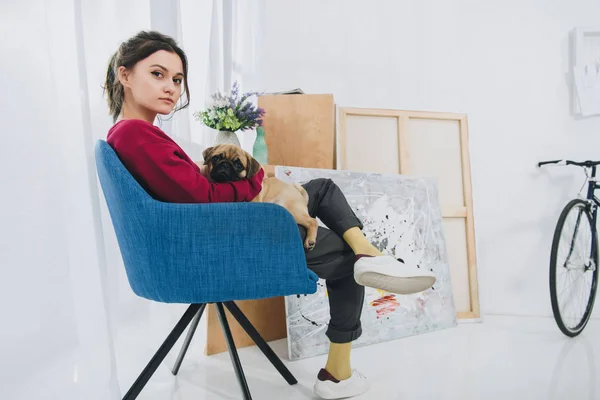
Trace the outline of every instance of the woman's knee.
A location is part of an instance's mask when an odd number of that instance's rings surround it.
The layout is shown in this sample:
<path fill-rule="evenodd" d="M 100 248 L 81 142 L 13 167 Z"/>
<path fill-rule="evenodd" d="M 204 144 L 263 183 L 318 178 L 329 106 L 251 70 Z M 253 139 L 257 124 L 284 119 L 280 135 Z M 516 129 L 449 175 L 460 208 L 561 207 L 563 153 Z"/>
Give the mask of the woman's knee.
<path fill-rule="evenodd" d="M 329 178 L 315 178 L 307 182 L 302 185 L 304 189 L 308 192 L 310 197 L 319 197 L 328 192 L 337 185 Z"/>
<path fill-rule="evenodd" d="M 319 184 L 323 189 L 324 192 L 331 192 L 337 190 L 339 190 L 339 187 L 337 185 L 332 179 L 328 178 L 318 178 L 319 182 Z"/>
<path fill-rule="evenodd" d="M 335 184 L 332 179 L 328 178 L 316 178 L 311 180 L 311 183 L 320 186 L 326 186 L 335 185 Z"/>

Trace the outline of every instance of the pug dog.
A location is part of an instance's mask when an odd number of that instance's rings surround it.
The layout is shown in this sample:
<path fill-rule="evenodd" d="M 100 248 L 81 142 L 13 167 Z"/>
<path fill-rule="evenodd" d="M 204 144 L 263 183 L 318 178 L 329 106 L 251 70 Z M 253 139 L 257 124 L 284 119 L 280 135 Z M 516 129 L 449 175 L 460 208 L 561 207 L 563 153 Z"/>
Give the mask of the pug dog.
<path fill-rule="evenodd" d="M 318 221 L 309 215 L 308 210 L 309 196 L 305 189 L 297 183 L 289 184 L 274 177 L 265 177 L 262 183 L 262 190 L 251 202 L 264 202 L 278 204 L 287 209 L 292 215 L 297 224 L 306 228 L 307 234 L 304 246 L 307 251 L 312 250 L 315 246 L 318 228 Z M 217 182 L 230 182 L 252 177 L 261 169 L 261 165 L 247 152 L 236 145 L 230 144 L 221 144 L 205 149 L 202 153 L 204 160 L 201 170 L 202 174 L 212 181 Z"/>

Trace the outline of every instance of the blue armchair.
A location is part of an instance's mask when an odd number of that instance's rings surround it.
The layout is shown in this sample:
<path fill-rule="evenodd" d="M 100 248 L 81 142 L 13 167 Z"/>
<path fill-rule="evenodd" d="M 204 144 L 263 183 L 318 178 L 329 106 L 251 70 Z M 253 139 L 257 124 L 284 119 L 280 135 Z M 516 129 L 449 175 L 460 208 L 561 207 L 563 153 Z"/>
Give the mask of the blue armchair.
<path fill-rule="evenodd" d="M 125 168 L 110 145 L 99 139 L 95 146 L 96 167 L 120 249 L 129 283 L 134 293 L 141 297 L 158 302 L 190 304 L 185 313 L 129 390 L 122 400 L 131 400 L 136 398 L 188 325 L 192 323 L 172 372 L 177 374 L 206 305 L 214 302 L 235 371 L 245 399 L 252 399 L 224 311 L 225 306 L 289 384 L 296 384 L 296 380 L 233 301 L 299 294 L 310 294 L 316 292 L 317 275 L 307 268 L 304 252 L 297 225 L 289 212 L 279 205 L 260 203 L 177 204 L 158 201 L 151 197 Z"/>

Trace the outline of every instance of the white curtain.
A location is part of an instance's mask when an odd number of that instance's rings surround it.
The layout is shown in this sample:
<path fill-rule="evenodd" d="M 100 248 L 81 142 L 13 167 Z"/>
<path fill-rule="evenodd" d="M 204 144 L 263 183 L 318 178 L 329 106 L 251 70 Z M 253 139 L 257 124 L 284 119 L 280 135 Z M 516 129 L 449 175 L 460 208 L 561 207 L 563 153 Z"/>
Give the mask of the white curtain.
<path fill-rule="evenodd" d="M 181 117 L 174 121 L 173 135 L 188 153 L 195 154 L 198 146 L 204 148 L 211 145 L 216 135 L 215 131 L 202 125 L 193 117 L 193 113 L 210 103 L 210 95 L 218 91 L 224 92 L 229 91 L 236 80 L 240 86 L 242 92 L 255 91 L 265 91 L 260 74 L 261 50 L 263 44 L 262 25 L 265 4 L 263 0 L 246 1 L 242 0 L 180 0 L 180 29 L 178 33 L 181 43 L 185 50 L 192 68 L 189 82 L 192 101 L 190 108 L 183 111 Z M 242 146 L 246 151 L 251 151 L 255 136 L 255 131 L 245 131 L 238 134 Z M 254 96 L 250 101 L 257 102 Z"/>
<path fill-rule="evenodd" d="M 191 114 L 203 107 L 212 90 L 226 90 L 236 78 L 244 90 L 261 90 L 257 77 L 261 3 L 244 1 L 66 0 L 29 0 L 16 2 L 3 1 L 0 28 L 2 36 L 1 112 L 3 124 L 0 151 L 0 310 L 0 399 L 104 400 L 121 398 L 182 313 L 186 306 L 155 303 L 135 297 L 129 288 L 113 229 L 97 179 L 93 151 L 96 140 L 103 139 L 112 124 L 102 92 L 108 59 L 122 41 L 141 30 L 157 29 L 176 37 L 189 56 L 191 99 L 190 108 L 161 124 L 196 160 L 212 139 Z M 149 390 L 157 390 L 173 381 L 168 369 L 177 354 L 171 354 L 148 386 Z M 191 357 L 202 355 L 202 326 L 190 352 Z M 253 138 L 242 137 L 243 147 L 251 146 Z"/>

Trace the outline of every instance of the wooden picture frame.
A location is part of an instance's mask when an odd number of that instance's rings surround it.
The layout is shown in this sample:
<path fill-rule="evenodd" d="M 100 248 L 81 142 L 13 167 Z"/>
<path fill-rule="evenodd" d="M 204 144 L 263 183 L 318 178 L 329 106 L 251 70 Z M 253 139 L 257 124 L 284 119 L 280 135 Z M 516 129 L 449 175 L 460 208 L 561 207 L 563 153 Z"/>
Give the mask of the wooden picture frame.
<path fill-rule="evenodd" d="M 453 291 L 459 319 L 475 319 L 480 317 L 471 178 L 468 141 L 468 127 L 466 114 L 379 109 L 347 108 L 338 107 L 337 169 L 364 172 L 396 173 L 409 175 L 432 176 L 437 179 L 452 279 Z"/>

